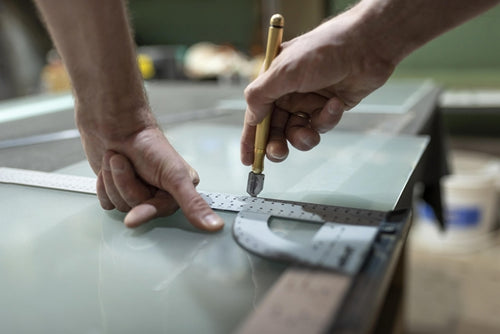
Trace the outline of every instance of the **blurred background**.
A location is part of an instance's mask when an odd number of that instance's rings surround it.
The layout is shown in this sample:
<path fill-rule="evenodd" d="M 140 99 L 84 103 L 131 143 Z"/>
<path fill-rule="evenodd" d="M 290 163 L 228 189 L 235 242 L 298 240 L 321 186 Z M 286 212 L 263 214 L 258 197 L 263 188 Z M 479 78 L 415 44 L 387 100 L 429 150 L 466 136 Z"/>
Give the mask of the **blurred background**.
<path fill-rule="evenodd" d="M 286 18 L 285 41 L 313 28 L 324 19 L 345 10 L 354 1 L 340 0 L 270 0 L 266 1 L 246 0 L 235 1 L 225 0 L 129 0 L 129 6 L 137 44 L 159 62 L 161 57 L 165 67 L 170 63 L 171 68 L 160 68 L 156 74 L 157 78 L 180 79 L 185 78 L 182 68 L 187 49 L 200 42 L 208 42 L 234 49 L 246 57 L 254 57 L 262 53 L 269 17 L 276 12 L 281 12 Z M 432 78 L 450 88 L 495 88 L 500 86 L 500 28 L 500 9 L 498 7 L 432 41 L 405 59 L 397 69 L 395 76 Z M 30 0 L 0 0 L 0 71 L 1 75 L 0 98 L 26 95 L 37 91 L 42 69 L 48 62 L 48 54 L 52 47 L 51 43 Z"/>
<path fill-rule="evenodd" d="M 285 40 L 289 40 L 313 28 L 323 20 L 346 9 L 354 1 L 340 0 L 283 0 L 279 1 L 235 0 L 129 0 L 129 8 L 139 54 L 138 61 L 145 80 L 189 81 L 213 81 L 217 84 L 245 86 L 258 71 L 266 38 L 269 19 L 274 12 L 281 12 L 286 19 Z M 500 6 L 432 41 L 406 58 L 394 73 L 393 78 L 431 79 L 443 88 L 438 108 L 442 115 L 453 168 L 479 171 L 498 167 L 500 156 Z M 432 239 L 431 234 L 411 232 L 408 251 L 409 259 L 406 315 L 407 333 L 500 333 L 500 251 L 497 238 L 461 244 L 453 240 Z M 70 91 L 69 82 L 63 67 L 30 0 L 0 0 L 0 99 L 5 101 L 38 94 Z M 417 220 L 428 220 L 424 210 L 417 209 Z M 495 210 L 498 222 L 498 201 Z"/>

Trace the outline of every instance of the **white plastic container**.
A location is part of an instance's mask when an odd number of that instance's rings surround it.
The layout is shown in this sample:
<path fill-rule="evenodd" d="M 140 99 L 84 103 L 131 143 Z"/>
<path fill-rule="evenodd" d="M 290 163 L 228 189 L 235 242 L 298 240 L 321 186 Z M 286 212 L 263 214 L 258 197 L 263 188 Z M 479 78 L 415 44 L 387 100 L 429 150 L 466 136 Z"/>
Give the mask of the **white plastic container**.
<path fill-rule="evenodd" d="M 444 178 L 441 183 L 444 195 L 445 217 L 447 228 L 450 234 L 456 234 L 457 237 L 461 235 L 465 237 L 471 236 L 474 234 L 483 234 L 493 232 L 497 227 L 496 220 L 497 216 L 496 181 L 496 175 L 492 172 L 484 169 L 482 173 L 474 174 L 453 174 Z"/>
<path fill-rule="evenodd" d="M 421 203 L 418 207 L 420 223 L 415 230 L 414 239 L 422 246 L 435 251 L 449 253 L 465 253 L 491 246 L 498 242 L 500 211 L 500 159 L 486 154 L 463 151 L 454 151 L 450 158 L 453 174 L 445 177 L 441 180 L 441 186 L 443 198 L 444 213 L 447 227 L 445 232 L 438 231 L 434 217 L 429 214 L 428 205 Z"/>
<path fill-rule="evenodd" d="M 481 216 L 477 224 L 469 226 L 479 232 L 487 233 L 500 228 L 500 159 L 490 155 L 476 152 L 462 151 L 455 151 L 450 156 L 450 160 L 453 170 L 453 174 L 447 177 L 442 180 L 442 187 L 445 199 L 445 206 L 451 210 L 449 217 L 448 217 L 450 228 L 460 228 L 461 223 L 456 220 L 460 219 L 454 207 L 466 205 L 467 202 L 478 209 Z"/>

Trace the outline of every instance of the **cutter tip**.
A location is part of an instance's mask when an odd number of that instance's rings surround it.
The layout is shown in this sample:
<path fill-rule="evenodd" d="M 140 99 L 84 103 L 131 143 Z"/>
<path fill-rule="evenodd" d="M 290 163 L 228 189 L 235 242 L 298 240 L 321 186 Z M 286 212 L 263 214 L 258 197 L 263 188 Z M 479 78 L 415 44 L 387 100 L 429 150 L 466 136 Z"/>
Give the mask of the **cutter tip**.
<path fill-rule="evenodd" d="M 249 173 L 247 187 L 247 192 L 250 196 L 255 197 L 262 191 L 264 183 L 264 174 L 260 173 L 261 174 L 257 174 L 252 171 Z"/>

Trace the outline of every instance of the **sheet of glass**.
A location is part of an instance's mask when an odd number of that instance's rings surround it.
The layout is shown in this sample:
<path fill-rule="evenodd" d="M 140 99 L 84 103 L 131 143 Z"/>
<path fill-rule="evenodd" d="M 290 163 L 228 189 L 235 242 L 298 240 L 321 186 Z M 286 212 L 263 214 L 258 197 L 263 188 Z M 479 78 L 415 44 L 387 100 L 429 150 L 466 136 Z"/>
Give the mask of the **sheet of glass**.
<path fill-rule="evenodd" d="M 261 197 L 379 210 L 391 210 L 397 202 L 406 183 L 427 144 L 428 138 L 399 135 L 371 134 L 361 134 L 352 132 L 332 131 L 323 135 L 320 144 L 309 152 L 302 152 L 291 147 L 289 156 L 284 163 L 272 163 L 266 159 L 264 165 L 265 182 Z M 201 181 L 198 187 L 202 191 L 220 192 L 238 195 L 246 195 L 247 178 L 251 168 L 241 164 L 239 150 L 240 128 L 228 125 L 222 126 L 207 122 L 197 122 L 194 124 L 182 125 L 169 130 L 166 134 L 170 141 L 182 155 L 199 173 Z M 86 162 L 82 162 L 61 170 L 66 173 L 90 176 L 94 175 Z"/>
<path fill-rule="evenodd" d="M 2 299 L 0 318 L 2 332 L 71 333 L 230 333 L 253 308 L 284 269 L 284 265 L 252 256 L 238 247 L 231 236 L 231 226 L 235 213 L 220 213 L 227 223 L 222 232 L 213 234 L 202 233 L 191 227 L 180 212 L 168 218 L 157 219 L 135 230 L 125 228 L 122 223 L 123 213 L 102 211 L 94 196 L 43 189 L 0 184 L 0 207 L 2 214 L 0 225 L 0 263 L 2 267 L 0 278 L 0 295 Z M 262 196 L 383 210 L 392 209 L 426 144 L 426 138 L 358 134 L 334 131 L 322 137 L 321 145 L 308 153 L 292 150 L 286 163 L 274 164 L 265 161 L 266 180 Z M 248 168 L 239 163 L 239 127 L 200 122 L 170 129 L 167 135 L 179 151 L 199 172 L 202 180 L 199 189 L 208 191 L 245 194 Z M 81 175 L 92 175 L 85 161 L 60 171 Z"/>
<path fill-rule="evenodd" d="M 264 166 L 265 181 L 263 191 L 259 196 L 264 197 L 379 210 L 392 210 L 427 143 L 427 139 L 400 135 L 368 134 L 364 135 L 350 132 L 332 131 L 322 136 L 320 144 L 310 152 L 302 152 L 292 148 L 286 162 L 274 163 L 266 160 Z M 219 126 L 201 122 L 196 124 L 184 125 L 171 130 L 167 135 L 173 144 L 199 173 L 201 180 L 199 189 L 204 191 L 225 192 L 235 194 L 246 194 L 247 177 L 251 168 L 242 165 L 239 159 L 240 129 L 232 126 Z"/>

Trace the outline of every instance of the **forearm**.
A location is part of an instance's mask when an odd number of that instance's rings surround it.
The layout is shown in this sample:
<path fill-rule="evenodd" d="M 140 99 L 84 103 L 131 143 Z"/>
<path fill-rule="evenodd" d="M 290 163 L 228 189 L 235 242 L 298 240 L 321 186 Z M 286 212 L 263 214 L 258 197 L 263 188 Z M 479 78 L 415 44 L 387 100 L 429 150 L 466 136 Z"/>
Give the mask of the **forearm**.
<path fill-rule="evenodd" d="M 141 122 L 152 122 L 152 120 L 145 120 L 143 116 L 149 114 L 147 99 L 144 93 L 142 79 L 136 64 L 135 49 L 131 35 L 125 6 L 122 0 L 74 0 L 70 1 L 58 0 L 35 0 L 49 31 L 70 75 L 77 105 L 77 111 L 85 111 L 77 115 L 78 124 L 93 129 L 99 132 L 111 134 L 115 131 L 130 130 L 113 127 L 119 118 L 132 126 L 141 126 Z"/>
<path fill-rule="evenodd" d="M 439 35 L 451 29 L 493 7 L 500 2 L 496 0 L 478 0 L 474 1 L 466 0 L 364 0 L 352 9 L 359 19 L 358 24 L 359 29 L 357 32 L 359 36 L 371 50 L 387 61 L 395 65 L 413 51 Z"/>

